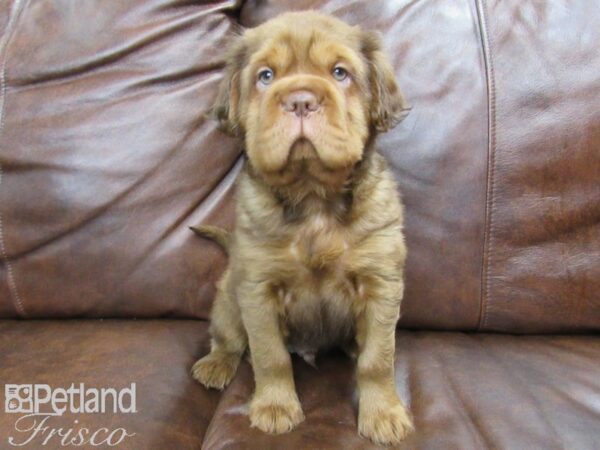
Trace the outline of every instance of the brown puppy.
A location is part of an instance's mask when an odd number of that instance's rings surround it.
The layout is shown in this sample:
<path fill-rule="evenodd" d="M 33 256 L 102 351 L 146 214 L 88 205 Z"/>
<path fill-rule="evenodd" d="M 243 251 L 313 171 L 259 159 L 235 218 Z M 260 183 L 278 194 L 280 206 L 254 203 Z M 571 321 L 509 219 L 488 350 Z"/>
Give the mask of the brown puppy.
<path fill-rule="evenodd" d="M 403 270 L 406 252 L 402 231 L 402 209 L 394 180 L 383 158 L 373 148 L 375 133 L 391 128 L 406 115 L 407 108 L 376 35 L 315 12 L 287 13 L 246 32 L 231 47 L 226 74 L 213 110 L 226 130 L 242 139 L 248 160 L 237 186 L 236 229 L 229 237 L 212 228 L 199 229 L 228 247 L 231 260 L 219 284 L 211 321 L 212 346 L 210 354 L 199 360 L 192 369 L 193 376 L 207 387 L 222 389 L 230 382 L 248 345 L 257 386 L 248 409 L 252 425 L 268 433 L 287 432 L 304 419 L 294 384 L 289 349 L 311 360 L 318 349 L 354 343 L 358 351 L 357 376 L 359 394 L 358 433 L 384 445 L 399 442 L 413 427 L 409 413 L 396 393 L 394 378 L 395 327 L 398 320 L 403 289 Z"/>

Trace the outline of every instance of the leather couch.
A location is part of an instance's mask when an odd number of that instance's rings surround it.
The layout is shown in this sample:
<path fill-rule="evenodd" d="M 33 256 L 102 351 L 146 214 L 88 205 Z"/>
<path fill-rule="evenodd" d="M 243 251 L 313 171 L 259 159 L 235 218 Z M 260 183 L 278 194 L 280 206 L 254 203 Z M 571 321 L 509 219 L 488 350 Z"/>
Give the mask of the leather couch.
<path fill-rule="evenodd" d="M 190 365 L 208 350 L 207 318 L 225 257 L 213 243 L 196 238 L 187 227 L 201 223 L 232 227 L 232 195 L 243 158 L 237 145 L 204 116 L 223 73 L 223 52 L 239 24 L 251 27 L 285 10 L 316 8 L 382 33 L 398 79 L 413 109 L 401 126 L 379 138 L 379 147 L 390 161 L 404 197 L 408 251 L 405 298 L 397 336 L 396 385 L 414 414 L 417 431 L 400 447 L 408 449 L 600 449 L 600 15 L 593 1 L 473 0 L 275 1 L 99 0 L 8 0 L 0 3 L 0 254 L 0 381 L 4 384 L 46 384 L 55 388 L 84 382 L 86 386 L 122 388 L 136 382 L 137 413 L 65 414 L 51 418 L 50 428 L 124 428 L 132 434 L 115 449 L 370 449 L 376 447 L 357 435 L 352 362 L 337 352 L 319 359 L 318 370 L 294 359 L 295 377 L 306 420 L 292 433 L 271 437 L 249 427 L 245 406 L 253 387 L 251 368 L 244 362 L 231 385 L 222 393 L 206 390 L 189 377 Z M 24 440 L 28 433 L 14 429 L 18 416 L 0 409 L 0 449 Z M 55 436 L 45 444 L 39 436 L 21 448 L 64 448 Z"/>

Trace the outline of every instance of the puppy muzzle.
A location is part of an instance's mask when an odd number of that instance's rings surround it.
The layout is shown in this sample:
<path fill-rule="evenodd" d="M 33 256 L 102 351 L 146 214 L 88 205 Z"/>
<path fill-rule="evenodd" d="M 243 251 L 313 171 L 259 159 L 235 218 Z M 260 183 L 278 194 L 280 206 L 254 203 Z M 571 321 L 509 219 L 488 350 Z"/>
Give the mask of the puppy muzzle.
<path fill-rule="evenodd" d="M 343 94 L 329 81 L 320 76 L 299 74 L 283 78 L 272 85 L 262 101 L 259 128 L 259 136 L 256 143 L 261 149 L 254 157 L 259 168 L 266 172 L 282 171 L 291 161 L 300 158 L 318 158 L 325 167 L 333 170 L 355 163 L 344 156 L 344 141 L 347 135 L 344 108 L 345 100 Z M 307 147 L 312 147 L 314 151 L 306 151 Z"/>

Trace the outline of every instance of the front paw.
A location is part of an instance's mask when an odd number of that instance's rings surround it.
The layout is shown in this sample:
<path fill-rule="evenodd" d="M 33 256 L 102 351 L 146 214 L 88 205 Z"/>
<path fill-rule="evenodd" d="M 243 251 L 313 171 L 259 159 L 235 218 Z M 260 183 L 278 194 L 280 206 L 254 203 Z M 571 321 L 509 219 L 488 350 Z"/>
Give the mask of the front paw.
<path fill-rule="evenodd" d="M 272 392 L 254 397 L 250 405 L 249 414 L 252 427 L 255 427 L 266 433 L 275 434 L 285 433 L 290 431 L 305 419 L 295 392 L 290 393 L 286 392 L 280 393 Z"/>
<path fill-rule="evenodd" d="M 360 435 L 380 445 L 394 445 L 400 443 L 408 434 L 414 430 L 414 427 L 410 413 L 398 398 L 390 404 L 389 402 L 372 402 L 373 404 L 360 404 L 358 423 L 358 430 Z"/>
<path fill-rule="evenodd" d="M 228 355 L 217 353 L 212 353 L 202 358 L 195 363 L 192 368 L 192 377 L 198 381 L 206 387 L 221 390 L 228 385 L 235 374 L 239 363 L 240 357 L 236 355 Z"/>

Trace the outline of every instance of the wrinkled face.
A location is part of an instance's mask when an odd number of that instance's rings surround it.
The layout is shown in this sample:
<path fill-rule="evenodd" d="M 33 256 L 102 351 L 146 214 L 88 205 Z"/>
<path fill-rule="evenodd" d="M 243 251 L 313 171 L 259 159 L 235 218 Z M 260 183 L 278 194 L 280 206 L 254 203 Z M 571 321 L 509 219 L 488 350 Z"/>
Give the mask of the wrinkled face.
<path fill-rule="evenodd" d="M 245 140 L 245 148 L 252 167 L 271 185 L 288 186 L 300 182 L 314 182 L 335 188 L 343 184 L 362 157 L 365 146 L 373 131 L 389 129 L 402 118 L 407 110 L 389 64 L 381 52 L 378 38 L 333 18 L 312 12 L 302 12 L 283 15 L 245 33 L 233 47 L 229 59 L 228 70 L 214 109 L 225 127 Z"/>

